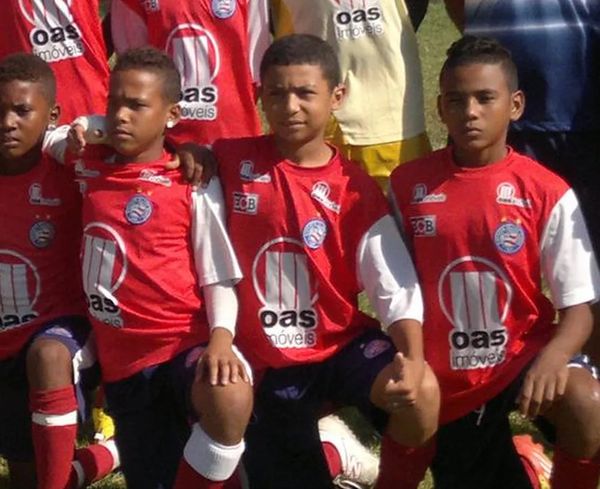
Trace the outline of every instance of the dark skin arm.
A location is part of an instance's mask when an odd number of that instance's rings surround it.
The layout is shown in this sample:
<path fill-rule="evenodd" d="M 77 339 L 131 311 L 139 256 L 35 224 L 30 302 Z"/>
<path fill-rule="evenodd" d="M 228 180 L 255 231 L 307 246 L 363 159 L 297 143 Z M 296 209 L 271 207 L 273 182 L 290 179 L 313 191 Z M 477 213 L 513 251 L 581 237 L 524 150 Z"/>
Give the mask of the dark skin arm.
<path fill-rule="evenodd" d="M 540 352 L 527 373 L 519 397 L 519 407 L 522 414 L 532 418 L 547 411 L 554 401 L 564 395 L 568 377 L 568 370 L 567 365 L 570 359 L 581 351 L 583 346 L 591 334 L 593 321 L 590 305 L 586 303 L 568 307 L 560 311 L 560 317 L 554 337 Z"/>
<path fill-rule="evenodd" d="M 414 30 L 417 31 L 417 30 L 424 18 L 429 4 L 429 0 L 405 0 L 405 1 Z"/>
<path fill-rule="evenodd" d="M 393 322 L 388 329 L 388 334 L 392 340 L 398 352 L 393 360 L 394 378 L 388 382 L 385 388 L 385 394 L 390 405 L 397 404 L 408 406 L 414 405 L 423 379 L 425 367 L 423 348 L 422 326 L 420 322 L 410 319 L 405 319 Z"/>

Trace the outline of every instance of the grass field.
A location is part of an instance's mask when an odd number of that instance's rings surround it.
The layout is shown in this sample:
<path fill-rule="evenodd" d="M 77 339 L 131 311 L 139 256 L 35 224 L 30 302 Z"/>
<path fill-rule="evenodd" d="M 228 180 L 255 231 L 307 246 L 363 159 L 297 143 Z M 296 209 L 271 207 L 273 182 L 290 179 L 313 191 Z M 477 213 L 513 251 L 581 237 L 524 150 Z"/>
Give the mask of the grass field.
<path fill-rule="evenodd" d="M 446 137 L 445 131 L 438 118 L 436 111 L 437 77 L 445 55 L 445 51 L 451 42 L 458 37 L 458 33 L 447 17 L 442 4 L 439 0 L 432 0 L 426 17 L 418 33 L 424 77 L 426 122 L 431 142 L 434 148 L 442 147 L 445 143 Z M 356 430 L 359 437 L 366 443 L 376 449 L 378 442 L 376 438 L 366 425 L 354 412 L 346 410 L 342 414 Z M 125 485 L 120 475 L 113 475 L 91 487 L 97 489 L 124 489 Z M 528 432 L 532 431 L 531 425 L 517 417 L 513 417 L 513 427 L 516 432 Z M 0 463 L 0 489 L 7 489 L 8 485 L 5 466 Z M 421 484 L 421 489 L 429 489 L 433 487 L 429 477 Z"/>

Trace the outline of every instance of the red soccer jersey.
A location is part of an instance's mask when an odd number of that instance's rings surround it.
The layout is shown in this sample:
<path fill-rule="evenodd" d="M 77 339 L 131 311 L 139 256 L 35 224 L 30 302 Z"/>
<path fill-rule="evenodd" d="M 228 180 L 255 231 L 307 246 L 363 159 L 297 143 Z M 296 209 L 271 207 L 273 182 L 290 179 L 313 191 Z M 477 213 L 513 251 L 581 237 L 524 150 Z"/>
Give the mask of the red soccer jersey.
<path fill-rule="evenodd" d="M 255 368 L 273 367 L 277 368 L 302 363 L 320 362 L 330 357 L 367 329 L 379 326 L 378 322 L 360 312 L 357 305 L 357 295 L 370 280 L 374 268 L 366 264 L 368 252 L 362 253 L 365 237 L 380 223 L 390 221 L 387 204 L 376 183 L 361 170 L 336 154 L 326 166 L 315 168 L 299 167 L 279 156 L 271 136 L 217 142 L 212 146 L 218 159 L 225 193 L 229 232 L 245 276 L 238 286 L 240 309 L 237 343 Z M 395 309 L 387 324 L 403 317 L 410 308 L 404 305 L 382 309 Z M 391 294 L 405 299 L 404 293 L 395 289 Z M 406 278 L 410 282 L 412 267 L 409 262 Z M 420 311 L 411 317 L 420 319 Z M 389 290 L 386 285 L 380 284 L 381 289 Z"/>
<path fill-rule="evenodd" d="M 182 77 L 183 88 L 182 109 L 182 119 L 169 134 L 176 142 L 191 141 L 208 144 L 221 137 L 237 137 L 261 134 L 261 127 L 256 108 L 251 59 L 261 57 L 261 47 L 254 42 L 268 34 L 268 22 L 266 16 L 253 13 L 264 0 L 169 0 L 151 1 L 129 0 L 113 0 L 112 30 L 116 48 L 121 51 L 127 48 L 149 44 L 167 52 L 174 60 Z"/>
<path fill-rule="evenodd" d="M 597 272 L 583 220 L 573 193 L 563 180 L 534 161 L 510 150 L 505 160 L 480 168 L 460 168 L 453 162 L 451 149 L 444 149 L 424 158 L 401 166 L 392 175 L 392 194 L 414 257 L 425 300 L 424 336 L 426 357 L 438 377 L 442 392 L 441 423 L 453 420 L 479 407 L 503 390 L 533 358 L 554 334 L 555 308 L 542 292 L 541 277 L 545 276 L 557 309 L 593 300 L 598 294 Z"/>
<path fill-rule="evenodd" d="M 169 360 L 185 349 L 209 339 L 209 329 L 203 308 L 199 286 L 233 278 L 227 269 L 217 269 L 214 263 L 221 263 L 218 259 L 202 261 L 197 274 L 202 245 L 193 243 L 192 236 L 200 233 L 207 240 L 216 238 L 211 227 L 194 232 L 194 209 L 198 207 L 190 188 L 182 179 L 179 171 L 164 171 L 167 155 L 158 161 L 146 164 L 120 164 L 108 163 L 99 158 L 84 159 L 84 168 L 79 162 L 78 167 L 84 191 L 82 257 L 83 280 L 104 380 L 110 382 L 125 378 L 147 367 Z"/>
<path fill-rule="evenodd" d="M 57 100 L 61 107 L 61 120 L 65 123 L 69 123 L 80 114 L 105 113 L 108 75 L 107 55 L 104 43 L 98 9 L 98 0 L 2 0 L 2 15 L 5 20 L 0 31 L 0 59 L 9 53 L 24 52 L 34 53 L 49 63 L 55 73 L 57 81 Z"/>
<path fill-rule="evenodd" d="M 0 220 L 0 360 L 15 356 L 41 325 L 61 316 L 86 314 L 79 275 L 76 270 L 80 267 L 78 257 L 81 232 L 80 207 L 80 197 L 71 172 L 47 157 L 42 157 L 41 161 L 30 172 L 15 176 L 0 176 L 0 206 L 2 210 Z"/>

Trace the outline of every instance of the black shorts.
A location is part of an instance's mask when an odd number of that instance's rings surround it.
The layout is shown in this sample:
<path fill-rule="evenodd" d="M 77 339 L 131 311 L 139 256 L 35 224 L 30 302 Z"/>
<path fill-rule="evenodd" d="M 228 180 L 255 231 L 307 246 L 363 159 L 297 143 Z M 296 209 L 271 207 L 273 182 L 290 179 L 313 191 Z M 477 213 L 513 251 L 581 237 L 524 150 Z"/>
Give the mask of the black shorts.
<path fill-rule="evenodd" d="M 465 416 L 440 427 L 437 436 L 437 449 L 432 468 L 436 489 L 531 489 L 531 485 L 512 441 L 512 433 L 508 416 L 516 407 L 516 400 L 520 392 L 527 369 L 526 367 L 517 378 L 503 391 L 480 408 Z M 569 362 L 569 368 L 585 368 L 597 379 L 597 371 L 586 356 L 580 354 Z M 549 442 L 554 442 L 555 434 L 552 425 L 542 416 L 533 421 Z"/>
<path fill-rule="evenodd" d="M 26 369 L 26 357 L 29 347 L 35 339 L 43 338 L 56 340 L 65 345 L 70 352 L 73 364 L 74 382 L 78 403 L 79 419 L 84 422 L 91 408 L 90 393 L 99 383 L 99 370 L 94 351 L 89 342 L 91 327 L 85 318 L 75 316 L 55 319 L 40 328 L 16 357 L 0 361 L 0 453 L 11 462 L 33 462 L 34 454 L 31 433 L 31 415 L 29 407 L 29 390 Z"/>
<path fill-rule="evenodd" d="M 391 362 L 396 352 L 394 345 L 385 334 L 378 330 L 372 330 L 359 337 L 330 359 L 316 364 L 304 364 L 286 368 L 268 370 L 257 388 L 254 411 L 245 437 L 247 446 L 244 458 L 244 463 L 252 489 L 319 489 L 332 487 L 332 481 L 322 452 L 318 429 L 318 420 L 325 405 L 340 406 L 355 406 L 381 432 L 387 424 L 388 415 L 369 400 L 372 385 L 381 370 Z"/>

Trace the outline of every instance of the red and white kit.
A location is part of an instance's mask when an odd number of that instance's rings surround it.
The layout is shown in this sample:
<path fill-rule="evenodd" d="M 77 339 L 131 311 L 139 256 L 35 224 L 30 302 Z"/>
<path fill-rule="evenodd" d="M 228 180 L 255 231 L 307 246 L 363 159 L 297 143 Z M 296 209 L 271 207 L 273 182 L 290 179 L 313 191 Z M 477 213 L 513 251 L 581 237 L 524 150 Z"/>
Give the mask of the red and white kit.
<path fill-rule="evenodd" d="M 342 158 L 337 152 L 326 166 L 315 168 L 300 167 L 280 157 L 271 135 L 237 140 L 218 141 L 212 146 L 219 162 L 225 193 L 229 232 L 245 276 L 238 285 L 240 300 L 240 332 L 236 341 L 254 368 L 273 367 L 278 368 L 300 363 L 320 362 L 332 356 L 367 329 L 379 327 L 379 323 L 361 312 L 357 305 L 357 294 L 364 289 L 384 326 L 404 318 L 422 319 L 422 304 L 420 291 L 410 257 L 403 244 L 384 197 L 375 182 L 360 169 Z"/>
<path fill-rule="evenodd" d="M 26 52 L 35 54 L 49 63 L 53 70 L 57 79 L 57 100 L 61 107 L 61 121 L 68 123 L 81 114 L 105 113 L 109 70 L 99 14 L 99 0 L 2 0 L 2 15 L 5 20 L 0 31 L 0 58 L 12 53 Z"/>
<path fill-rule="evenodd" d="M 438 377 L 443 395 L 441 422 L 445 423 L 473 411 L 507 387 L 554 335 L 555 310 L 591 301 L 599 296 L 600 286 L 597 267 L 582 216 L 574 193 L 562 179 L 532 160 L 511 150 L 503 161 L 479 168 L 458 167 L 453 161 L 451 149 L 445 148 L 425 158 L 399 167 L 392 175 L 392 195 L 413 253 L 425 300 L 424 336 L 426 357 Z M 550 289 L 552 302 L 543 294 L 542 275 Z"/>
<path fill-rule="evenodd" d="M 80 161 L 77 166 L 84 194 L 82 256 L 83 282 L 89 306 L 89 314 L 94 328 L 104 380 L 111 382 L 125 378 L 145 368 L 171 359 L 179 353 L 209 339 L 209 327 L 204 311 L 200 287 L 239 278 L 240 272 L 222 220 L 222 197 L 218 180 L 212 182 L 208 189 L 195 192 L 183 181 L 179 171 L 165 171 L 164 166 L 170 157 L 166 153 L 159 161 L 141 164 L 117 164 L 104 161 L 100 158 L 86 158 L 83 166 Z"/>
<path fill-rule="evenodd" d="M 79 273 L 79 246 L 81 234 L 80 205 L 80 196 L 71 172 L 48 157 L 42 157 L 41 161 L 27 173 L 15 176 L 0 176 L 0 209 L 2 207 L 0 245 L 0 360 L 15 356 L 39 327 L 56 318 L 69 315 L 85 315 L 85 306 Z"/>
<path fill-rule="evenodd" d="M 167 52 L 174 60 L 182 77 L 183 88 L 182 111 L 182 121 L 169 133 L 176 142 L 192 141 L 204 144 L 211 143 L 218 138 L 256 135 L 262 132 L 256 106 L 255 86 L 258 81 L 258 66 L 269 41 L 267 0 L 112 0 L 112 34 L 117 52 L 149 44 Z"/>

